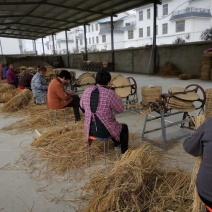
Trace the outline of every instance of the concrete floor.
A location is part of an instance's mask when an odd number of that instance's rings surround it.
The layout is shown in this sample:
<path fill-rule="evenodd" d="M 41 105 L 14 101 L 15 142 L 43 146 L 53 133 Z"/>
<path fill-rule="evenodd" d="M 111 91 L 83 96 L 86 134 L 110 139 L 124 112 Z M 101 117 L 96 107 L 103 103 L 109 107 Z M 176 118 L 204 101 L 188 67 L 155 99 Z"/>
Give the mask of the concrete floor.
<path fill-rule="evenodd" d="M 56 204 L 56 202 L 52 200 L 56 197 L 61 195 L 61 191 L 72 186 L 76 188 L 80 186 L 81 182 L 66 181 L 65 178 L 59 178 L 52 181 L 45 179 L 40 179 L 34 176 L 26 166 L 20 163 L 17 163 L 20 159 L 21 154 L 29 149 L 35 135 L 33 132 L 29 132 L 18 134 L 10 133 L 3 131 L 3 127 L 7 126 L 17 121 L 23 117 L 11 117 L 0 114 L 0 193 L 0 211 L 9 212 L 41 211 L 42 212 L 65 212 L 76 211 L 75 207 L 63 201 Z M 163 92 L 167 92 L 170 87 L 185 87 L 190 84 L 200 84 L 204 89 L 208 88 L 212 88 L 212 83 L 198 80 L 197 79 L 193 80 L 183 81 L 176 78 L 166 78 L 151 76 L 132 74 L 122 74 L 125 76 L 131 76 L 136 79 L 138 86 L 138 91 L 139 101 L 141 98 L 141 87 L 148 85 L 158 85 L 163 87 Z M 182 147 L 182 142 L 180 141 L 169 146 L 169 150 L 165 152 L 161 149 L 157 147 L 153 147 L 164 155 L 161 161 L 163 163 L 163 167 L 179 168 L 191 172 L 194 162 L 194 158 L 185 153 Z M 138 137 L 138 142 L 141 142 L 141 135 L 143 127 L 144 119 L 142 115 L 134 111 L 128 111 L 117 116 L 118 120 L 128 124 L 131 133 L 136 133 Z M 167 134 L 172 137 L 187 132 L 187 130 L 182 129 L 175 125 Z M 159 131 L 149 136 L 160 139 L 161 135 Z M 160 120 L 150 123 L 153 128 L 160 124 Z M 76 69 L 77 77 L 83 72 Z M 182 115 L 174 119 L 181 119 Z"/>

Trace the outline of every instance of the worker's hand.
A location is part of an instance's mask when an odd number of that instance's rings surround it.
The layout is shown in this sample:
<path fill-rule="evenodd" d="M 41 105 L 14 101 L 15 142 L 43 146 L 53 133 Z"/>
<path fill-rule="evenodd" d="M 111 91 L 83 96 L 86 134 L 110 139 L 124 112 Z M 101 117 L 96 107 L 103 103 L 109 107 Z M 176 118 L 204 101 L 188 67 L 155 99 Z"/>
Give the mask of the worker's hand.
<path fill-rule="evenodd" d="M 69 95 L 71 95 L 75 92 L 71 90 L 67 91 L 68 96 Z"/>

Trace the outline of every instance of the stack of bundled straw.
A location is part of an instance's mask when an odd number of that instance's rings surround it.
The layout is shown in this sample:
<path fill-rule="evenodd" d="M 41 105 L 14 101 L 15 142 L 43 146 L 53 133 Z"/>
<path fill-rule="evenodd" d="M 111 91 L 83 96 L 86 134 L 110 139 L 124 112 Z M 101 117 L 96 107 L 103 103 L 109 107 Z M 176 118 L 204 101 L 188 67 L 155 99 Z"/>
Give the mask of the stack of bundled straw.
<path fill-rule="evenodd" d="M 212 52 L 204 52 L 202 60 L 201 75 L 201 80 L 210 80 L 212 76 L 211 74 L 212 62 Z"/>
<path fill-rule="evenodd" d="M 2 83 L 0 87 L 0 103 L 4 103 L 7 102 L 14 96 L 18 93 L 18 92 L 17 88 L 16 90 L 14 86 L 6 83 Z"/>
<path fill-rule="evenodd" d="M 171 97 L 169 100 L 168 105 L 170 108 L 175 109 L 182 112 L 190 112 L 195 110 L 195 105 L 194 107 L 193 101 L 189 101 L 178 99 L 174 97 Z"/>
<path fill-rule="evenodd" d="M 24 90 L 20 92 L 12 98 L 6 103 L 5 104 L 2 108 L 2 111 L 5 112 L 14 112 L 19 110 L 27 106 L 29 103 L 32 97 L 32 92 L 29 90 L 28 89 L 24 89 Z"/>
<path fill-rule="evenodd" d="M 142 104 L 145 105 L 146 105 L 151 102 L 156 102 L 156 99 L 158 99 L 162 93 L 162 87 L 160 86 L 152 86 L 154 87 L 144 86 L 146 87 L 142 87 L 141 91 L 142 97 Z"/>
<path fill-rule="evenodd" d="M 115 165 L 111 170 L 106 173 L 102 173 L 98 172 L 94 174 L 89 183 L 85 187 L 84 189 L 91 192 L 90 200 L 86 212 L 100 211 L 102 212 L 115 211 L 119 212 L 124 211 L 128 212 L 135 211 L 141 212 L 146 211 L 162 211 L 160 212 L 169 211 L 181 212 L 184 211 L 191 211 L 191 207 L 192 199 L 189 188 L 190 184 L 190 177 L 185 173 L 178 171 L 159 171 L 157 168 L 158 163 L 156 153 L 150 150 L 148 146 L 142 145 L 140 148 L 127 152 L 125 156 L 119 161 Z"/>
<path fill-rule="evenodd" d="M 212 89 L 207 89 L 205 90 L 206 96 L 205 111 L 205 117 L 207 118 L 211 118 L 212 116 Z"/>

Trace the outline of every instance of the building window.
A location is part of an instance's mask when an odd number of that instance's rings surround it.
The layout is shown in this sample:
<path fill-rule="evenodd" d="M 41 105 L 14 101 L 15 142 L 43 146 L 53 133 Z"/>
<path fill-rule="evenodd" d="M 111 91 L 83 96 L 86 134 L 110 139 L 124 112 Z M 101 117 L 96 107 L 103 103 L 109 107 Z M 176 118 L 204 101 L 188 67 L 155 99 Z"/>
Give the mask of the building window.
<path fill-rule="evenodd" d="M 143 28 L 139 28 L 139 37 L 143 37 Z"/>
<path fill-rule="evenodd" d="M 96 31 L 98 31 L 98 24 L 96 24 Z"/>
<path fill-rule="evenodd" d="M 181 32 L 185 31 L 185 20 L 180 20 L 182 21 L 176 21 L 176 32 Z"/>
<path fill-rule="evenodd" d="M 150 35 L 150 27 L 147 27 L 147 37 L 151 36 Z"/>
<path fill-rule="evenodd" d="M 125 23 L 125 26 L 130 26 L 130 23 Z"/>
<path fill-rule="evenodd" d="M 93 24 L 92 26 L 91 24 L 92 31 L 93 33 L 94 29 Z"/>
<path fill-rule="evenodd" d="M 90 24 L 88 27 L 88 32 L 90 32 Z"/>
<path fill-rule="evenodd" d="M 92 37 L 92 42 L 94 45 L 94 37 Z"/>
<path fill-rule="evenodd" d="M 96 36 L 96 43 L 99 43 L 99 38 L 100 37 Z"/>
<path fill-rule="evenodd" d="M 142 21 L 143 19 L 143 11 L 139 11 L 139 21 Z"/>
<path fill-rule="evenodd" d="M 156 8 L 156 17 L 158 17 L 158 5 Z"/>
<path fill-rule="evenodd" d="M 158 35 L 158 25 L 156 25 L 156 35 Z"/>
<path fill-rule="evenodd" d="M 164 4 L 163 7 L 163 13 L 164 17 L 166 15 L 168 15 L 168 4 Z"/>
<path fill-rule="evenodd" d="M 133 39 L 134 37 L 133 30 L 129 30 L 128 33 L 128 39 Z"/>
<path fill-rule="evenodd" d="M 80 39 L 80 45 L 83 45 L 83 41 L 84 40 Z"/>
<path fill-rule="evenodd" d="M 150 19 L 151 13 L 150 14 L 150 9 L 147 9 L 147 19 Z"/>
<path fill-rule="evenodd" d="M 58 44 L 59 50 L 61 47 L 60 43 L 59 42 Z"/>
<path fill-rule="evenodd" d="M 102 43 L 105 43 L 106 41 L 106 35 L 102 35 Z"/>
<path fill-rule="evenodd" d="M 91 44 L 91 38 L 89 38 L 89 44 Z"/>
<path fill-rule="evenodd" d="M 168 32 L 168 24 L 166 23 L 162 25 L 162 34 L 167 34 Z"/>

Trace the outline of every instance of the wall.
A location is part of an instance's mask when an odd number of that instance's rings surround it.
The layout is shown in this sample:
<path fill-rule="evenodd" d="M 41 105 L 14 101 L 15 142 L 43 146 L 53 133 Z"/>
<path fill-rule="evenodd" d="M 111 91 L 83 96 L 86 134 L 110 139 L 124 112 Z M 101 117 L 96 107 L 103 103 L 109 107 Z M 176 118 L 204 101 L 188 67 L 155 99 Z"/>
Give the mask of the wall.
<path fill-rule="evenodd" d="M 158 67 L 162 67 L 166 62 L 170 62 L 177 66 L 179 70 L 183 73 L 197 74 L 198 75 L 200 74 L 201 66 L 201 62 L 203 51 L 207 49 L 212 47 L 212 40 L 207 42 L 197 42 L 181 44 L 169 45 L 158 46 L 157 57 L 157 61 Z M 146 46 L 146 47 L 123 49 L 125 50 L 115 50 L 115 71 L 120 72 L 137 73 L 148 74 L 152 74 L 152 71 L 149 69 L 151 56 L 151 46 Z M 62 55 L 60 56 L 43 56 L 19 57 L 5 56 L 7 62 L 15 62 L 20 64 L 25 65 L 24 62 L 30 61 L 35 63 L 31 65 L 37 65 L 41 61 L 45 62 L 57 67 L 55 64 L 59 65 L 61 67 L 68 67 L 67 55 Z M 112 62 L 112 56 L 111 51 L 105 51 L 103 52 L 96 52 L 88 53 L 88 61 L 107 61 Z M 72 68 L 80 69 L 84 56 L 85 55 L 81 54 L 70 54 L 69 57 L 71 69 Z M 0 62 L 3 59 L 0 55 Z"/>

